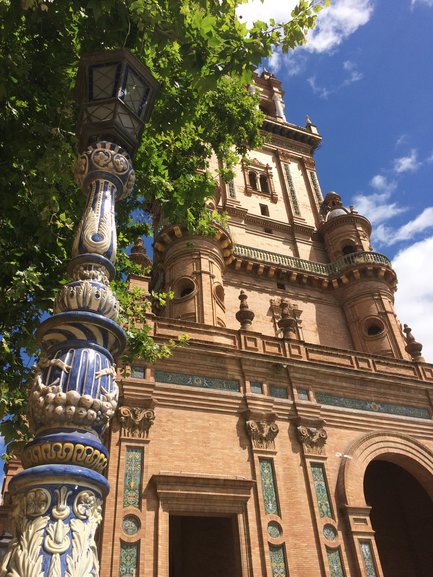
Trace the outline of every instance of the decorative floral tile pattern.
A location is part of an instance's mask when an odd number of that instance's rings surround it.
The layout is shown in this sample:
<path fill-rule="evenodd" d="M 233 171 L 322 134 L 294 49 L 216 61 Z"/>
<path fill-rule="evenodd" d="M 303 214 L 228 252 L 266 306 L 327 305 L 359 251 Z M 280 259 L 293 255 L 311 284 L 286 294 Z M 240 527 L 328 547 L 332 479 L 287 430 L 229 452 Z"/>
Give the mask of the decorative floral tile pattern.
<path fill-rule="evenodd" d="M 295 215 L 299 215 L 301 214 L 298 202 L 294 185 L 289 166 L 288 164 L 284 163 L 283 166 L 287 181 L 288 188 L 291 201 Z"/>
<path fill-rule="evenodd" d="M 190 386 L 194 387 L 215 389 L 222 390 L 239 392 L 240 388 L 239 381 L 235 380 L 223 379 L 213 377 L 193 375 L 190 374 L 176 373 L 155 370 L 155 378 L 157 382 L 174 384 Z"/>
<path fill-rule="evenodd" d="M 119 577 L 138 577 L 138 543 L 125 543 L 121 542 L 120 559 L 120 564 Z"/>
<path fill-rule="evenodd" d="M 301 401 L 302 400 L 308 401 L 309 399 L 308 390 L 304 389 L 298 389 L 298 397 Z"/>
<path fill-rule="evenodd" d="M 273 386 L 269 386 L 269 395 L 276 398 L 282 398 L 287 399 L 288 397 L 288 393 L 287 388 L 277 387 Z"/>
<path fill-rule="evenodd" d="M 130 376 L 134 378 L 139 378 L 143 379 L 145 375 L 145 368 L 144 366 L 134 365 L 131 368 L 131 374 Z"/>
<path fill-rule="evenodd" d="M 320 518 L 333 518 L 330 500 L 323 465 L 315 463 L 312 463 L 311 466 L 312 476 L 319 510 Z"/>
<path fill-rule="evenodd" d="M 123 507 L 133 506 L 138 508 L 140 504 L 143 458 L 143 450 L 138 447 L 126 447 L 126 454 L 125 473 L 124 482 L 124 492 Z"/>
<path fill-rule="evenodd" d="M 269 536 L 273 538 L 277 538 L 280 537 L 281 533 L 281 528 L 279 524 L 273 521 L 268 524 L 268 526 L 267 531 Z"/>
<path fill-rule="evenodd" d="M 255 381 L 251 381 L 250 386 L 251 392 L 257 394 L 263 394 L 263 384 L 260 382 Z"/>
<path fill-rule="evenodd" d="M 364 563 L 366 577 L 377 577 L 373 557 L 371 546 L 368 541 L 360 542 L 360 547 Z"/>
<path fill-rule="evenodd" d="M 326 548 L 327 555 L 330 569 L 330 573 L 331 577 L 344 577 L 344 573 L 342 563 L 340 549 L 334 549 Z"/>
<path fill-rule="evenodd" d="M 269 550 L 270 558 L 272 573 L 272 577 L 286 577 L 288 576 L 284 550 L 284 546 L 273 547 L 275 546 L 270 546 Z"/>
<path fill-rule="evenodd" d="M 323 528 L 323 534 L 325 538 L 329 541 L 334 541 L 337 537 L 337 530 L 331 525 L 330 524 L 326 524 Z"/>
<path fill-rule="evenodd" d="M 311 180 L 312 182 L 314 191 L 318 206 L 319 206 L 319 208 L 323 201 L 323 198 L 319 188 L 319 186 L 316 174 L 314 171 L 310 171 Z"/>
<path fill-rule="evenodd" d="M 279 509 L 276 492 L 273 465 L 271 459 L 260 459 L 260 469 L 261 481 L 265 510 L 266 514 L 274 514 L 279 515 Z"/>
<path fill-rule="evenodd" d="M 133 535 L 137 533 L 140 528 L 140 522 L 138 518 L 136 516 L 132 515 L 127 515 L 123 520 L 122 524 L 122 528 L 125 534 L 129 535 Z"/>
<path fill-rule="evenodd" d="M 346 408 L 389 414 L 426 419 L 430 419 L 431 418 L 429 410 L 426 408 L 414 407 L 391 404 L 344 397 L 340 397 L 325 393 L 317 392 L 316 397 L 317 402 L 327 405 L 336 406 Z"/>

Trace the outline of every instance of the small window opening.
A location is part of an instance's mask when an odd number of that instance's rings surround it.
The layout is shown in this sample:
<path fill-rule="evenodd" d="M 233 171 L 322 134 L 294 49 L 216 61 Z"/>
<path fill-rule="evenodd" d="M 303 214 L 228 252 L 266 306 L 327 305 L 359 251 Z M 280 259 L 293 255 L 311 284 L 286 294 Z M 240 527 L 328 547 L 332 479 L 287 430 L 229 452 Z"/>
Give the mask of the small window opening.
<path fill-rule="evenodd" d="M 269 193 L 270 192 L 269 187 L 269 183 L 268 178 L 266 175 L 262 174 L 261 176 L 260 174 L 260 187 L 261 191 L 265 193 Z"/>
<path fill-rule="evenodd" d="M 384 325 L 381 320 L 377 319 L 371 319 L 366 322 L 365 327 L 366 332 L 368 336 L 375 336 L 379 335 L 384 332 L 385 328 Z"/>
<path fill-rule="evenodd" d="M 383 328 L 381 326 L 377 325 L 372 325 L 368 327 L 367 332 L 369 336 L 374 336 L 380 334 L 383 330 Z"/>
<path fill-rule="evenodd" d="M 182 277 L 184 278 L 179 279 L 174 288 L 175 298 L 182 298 L 186 297 L 194 292 L 195 288 L 196 288 L 193 280 L 187 277 Z"/>
<path fill-rule="evenodd" d="M 234 198 L 236 197 L 234 181 L 232 180 L 231 179 L 228 183 L 229 194 L 230 198 Z"/>
<path fill-rule="evenodd" d="M 257 190 L 257 176 L 255 172 L 251 171 L 249 173 L 249 183 L 251 187 L 252 188 Z"/>
<path fill-rule="evenodd" d="M 263 394 L 263 384 L 260 382 L 253 381 L 250 383 L 251 391 L 252 393 L 259 394 Z"/>
<path fill-rule="evenodd" d="M 273 230 L 271 228 L 265 227 L 264 228 L 264 232 L 268 234 L 273 234 Z"/>
<path fill-rule="evenodd" d="M 349 244 L 342 247 L 342 251 L 343 255 L 347 255 L 356 252 L 356 250 L 354 246 Z"/>
<path fill-rule="evenodd" d="M 193 288 L 189 286 L 184 288 L 183 288 L 180 294 L 180 296 L 181 298 L 186 296 L 192 293 L 193 292 Z"/>
<path fill-rule="evenodd" d="M 263 204 L 259 204 L 260 208 L 261 215 L 265 216 L 269 216 L 269 208 L 268 206 Z"/>
<path fill-rule="evenodd" d="M 224 299 L 225 293 L 224 295 L 224 290 L 223 286 L 219 285 L 217 285 L 214 290 L 215 292 L 216 297 L 223 303 L 224 303 Z"/>
<path fill-rule="evenodd" d="M 277 282 L 277 288 L 281 290 L 285 290 L 286 288 L 285 284 L 281 282 Z"/>

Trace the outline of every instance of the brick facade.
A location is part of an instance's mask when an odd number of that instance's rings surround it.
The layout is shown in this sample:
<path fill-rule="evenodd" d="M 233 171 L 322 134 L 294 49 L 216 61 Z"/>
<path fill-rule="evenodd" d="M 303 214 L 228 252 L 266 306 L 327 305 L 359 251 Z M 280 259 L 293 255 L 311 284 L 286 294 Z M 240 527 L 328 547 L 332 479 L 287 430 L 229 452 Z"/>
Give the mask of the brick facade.
<path fill-rule="evenodd" d="M 112 489 L 106 504 L 102 536 L 101 574 L 108 576 L 177 577 L 201 575 L 204 566 L 208 575 L 279 577 L 409 577 L 381 565 L 381 558 L 393 557 L 382 540 L 380 553 L 363 489 L 367 472 L 374 500 L 380 492 L 369 462 L 388 462 L 411 475 L 428 503 L 433 496 L 432 366 L 411 355 L 393 308 L 396 277 L 388 260 L 370 249 L 371 223 L 351 209 L 345 209 L 339 196 L 332 192 L 323 199 L 312 155 L 321 138 L 309 118 L 305 129 L 287 123 L 273 103 L 282 90 L 279 82 L 266 72 L 255 81 L 267 116 L 263 127 L 270 137 L 262 150 L 252 152 L 229 185 L 221 182 L 216 205 L 230 215 L 229 231 L 217 227 L 214 239 L 191 237 L 177 225 L 168 225 L 155 237 L 154 278 L 134 277 L 130 283 L 146 288 L 149 284 L 174 290 L 174 300 L 150 317 L 156 338 L 162 342 L 186 333 L 191 337 L 188 346 L 154 367 L 137 361 L 123 382 L 123 412 L 136 408 L 136 426 L 120 416 L 111 431 L 108 476 Z M 152 411 L 149 427 L 137 420 L 143 411 Z M 133 505 L 124 502 L 132 483 L 136 500 Z M 123 521 L 132 515 L 135 523 L 132 535 Z M 136 471 L 130 461 L 131 450 L 140 460 Z M 403 559 L 412 567 L 408 548 Z M 406 547 L 402 528 L 400 548 Z M 432 528 L 428 518 L 423 532 Z"/>
<path fill-rule="evenodd" d="M 265 71 L 256 81 L 266 119 L 267 144 L 241 165 L 232 183 L 219 183 L 216 206 L 230 215 L 229 230 L 217 226 L 214 238 L 191 237 L 177 224 L 164 226 L 155 239 L 154 277 L 131 277 L 131 286 L 173 289 L 174 300 L 148 316 L 159 343 L 186 333 L 190 343 L 153 367 L 138 359 L 121 380 L 121 404 L 107 439 L 110 455 L 107 474 L 111 487 L 100 532 L 101 574 L 105 577 L 192 577 L 205 574 L 232 577 L 422 577 L 433 574 L 431 555 L 409 547 L 410 538 L 425 543 L 410 527 L 419 524 L 416 515 L 403 522 L 400 508 L 395 515 L 402 562 L 391 565 L 389 558 L 399 559 L 390 540 L 375 538 L 371 509 L 363 491 L 366 477 L 372 502 L 380 502 L 383 490 L 376 481 L 382 473 L 390 485 L 397 466 L 396 483 L 418 490 L 426 514 L 421 533 L 433 532 L 430 506 L 433 499 L 433 366 L 426 363 L 403 334 L 392 305 L 397 279 L 387 258 L 371 250 L 370 242 L 371 224 L 361 215 L 344 207 L 335 192 L 322 197 L 312 153 L 322 140 L 309 118 L 305 129 L 286 122 L 280 100 L 281 84 Z M 418 566 L 424 567 L 410 576 L 403 571 Z M 372 461 L 383 464 L 368 468 Z"/>

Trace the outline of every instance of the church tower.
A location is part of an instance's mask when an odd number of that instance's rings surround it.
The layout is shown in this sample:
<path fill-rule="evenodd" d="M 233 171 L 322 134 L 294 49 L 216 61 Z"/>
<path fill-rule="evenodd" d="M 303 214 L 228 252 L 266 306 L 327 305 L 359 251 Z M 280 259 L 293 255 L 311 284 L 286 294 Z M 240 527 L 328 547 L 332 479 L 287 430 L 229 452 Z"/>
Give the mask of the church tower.
<path fill-rule="evenodd" d="M 267 143 L 239 164 L 232 182 L 219 182 L 215 207 L 229 216 L 229 227 L 215 226 L 214 237 L 192 236 L 176 222 L 164 225 L 155 236 L 152 276 L 132 276 L 130 286 L 173 291 L 173 300 L 149 313 L 148 324 L 160 345 L 187 333 L 190 343 L 154 365 L 138 359 L 120 374 L 121 404 L 107 439 L 110 457 L 106 475 L 112 488 L 105 505 L 100 537 L 101 573 L 104 577 L 383 577 L 432 577 L 433 569 L 433 366 L 424 362 L 419 344 L 408 326 L 401 327 L 392 305 L 398 281 L 389 258 L 371 249 L 371 224 L 363 215 L 344 205 L 345 191 L 322 193 L 313 155 L 323 139 L 309 116 L 304 127 L 287 121 L 281 82 L 265 70 L 248 89 L 259 94 Z M 145 266 L 149 261 L 139 241 L 131 258 Z"/>
<path fill-rule="evenodd" d="M 406 324 L 403 331 L 392 305 L 398 280 L 389 259 L 372 250 L 370 222 L 334 192 L 322 194 L 313 154 L 323 139 L 308 116 L 304 128 L 286 121 L 281 82 L 264 70 L 249 89 L 259 93 L 267 141 L 261 150 L 251 151 L 229 183 L 220 182 L 215 207 L 229 216 L 229 227 L 216 226 L 214 237 L 193 236 L 175 222 L 161 228 L 155 238 L 152 278 L 132 277 L 131 285 L 173 291 L 173 299 L 148 317 L 154 336 L 160 344 L 188 333 L 189 345 L 153 366 L 137 359 L 122 379 L 122 405 L 109 438 L 110 459 L 108 476 L 112 491 L 107 499 L 101 538 L 101 574 L 112 577 L 353 577 L 430 577 L 433 573 L 433 431 L 432 415 L 433 367 L 423 361 L 421 347 Z"/>

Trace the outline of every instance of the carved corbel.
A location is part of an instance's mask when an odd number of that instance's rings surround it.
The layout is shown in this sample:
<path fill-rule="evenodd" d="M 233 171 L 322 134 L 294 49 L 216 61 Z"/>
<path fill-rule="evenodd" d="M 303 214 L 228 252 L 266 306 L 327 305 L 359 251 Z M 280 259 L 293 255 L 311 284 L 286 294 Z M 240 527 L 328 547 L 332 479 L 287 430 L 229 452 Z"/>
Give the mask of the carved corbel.
<path fill-rule="evenodd" d="M 147 407 L 141 407 L 121 406 L 119 409 L 119 419 L 121 426 L 121 432 L 122 436 L 128 438 L 147 439 L 150 429 L 154 422 L 155 418 L 154 403 L 152 405 Z"/>
<path fill-rule="evenodd" d="M 303 419 L 302 421 L 298 422 L 297 429 L 297 433 L 299 441 L 303 448 L 305 455 L 325 455 L 325 446 L 327 438 L 327 433 L 324 427 L 325 421 L 321 420 L 308 421 Z"/>
<path fill-rule="evenodd" d="M 252 443 L 253 448 L 258 449 L 275 450 L 275 439 L 279 431 L 279 428 L 276 422 L 276 415 L 273 413 L 255 413 L 248 411 L 246 417 L 246 429 Z"/>

